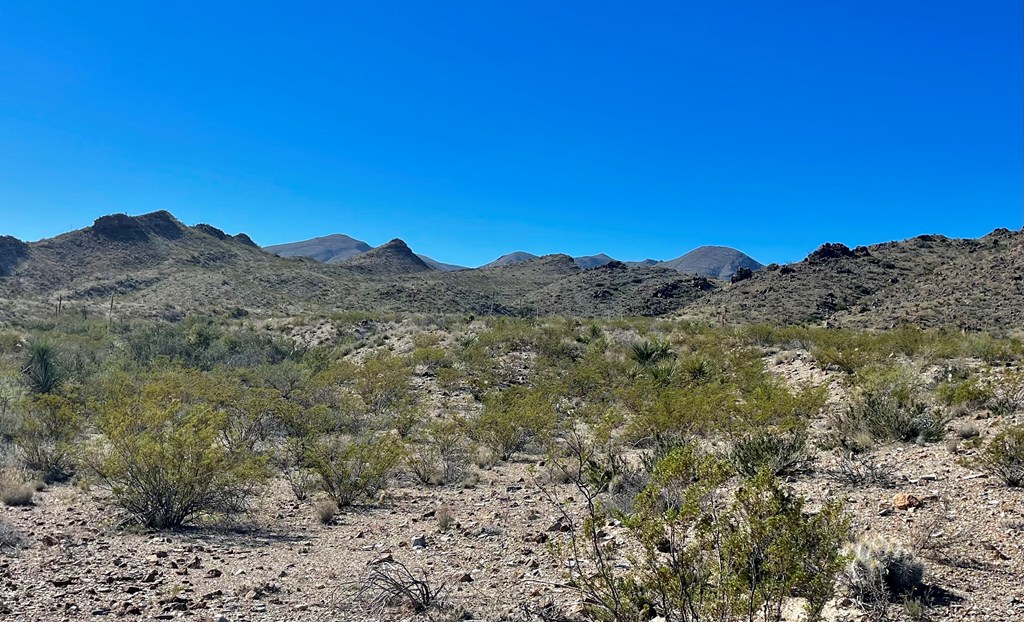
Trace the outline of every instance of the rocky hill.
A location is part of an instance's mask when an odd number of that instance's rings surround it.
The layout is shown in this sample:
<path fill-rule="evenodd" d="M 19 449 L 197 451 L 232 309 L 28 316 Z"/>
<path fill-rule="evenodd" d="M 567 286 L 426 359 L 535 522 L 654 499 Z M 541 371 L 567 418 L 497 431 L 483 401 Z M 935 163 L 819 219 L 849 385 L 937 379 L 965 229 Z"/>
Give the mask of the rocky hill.
<path fill-rule="evenodd" d="M 740 251 L 728 247 L 716 246 L 702 246 L 677 258 L 661 262 L 656 265 L 682 272 L 718 279 L 729 279 L 741 268 L 757 271 L 765 266 Z"/>
<path fill-rule="evenodd" d="M 399 275 L 434 270 L 411 250 L 405 242 L 396 238 L 383 245 L 366 252 L 354 256 L 337 264 L 342 267 L 364 273 L 379 275 Z"/>
<path fill-rule="evenodd" d="M 813 323 L 827 322 L 836 326 L 883 327 L 906 323 L 930 327 L 1014 330 L 1024 329 L 1024 233 L 1000 229 L 980 239 L 952 239 L 936 235 L 923 235 L 912 239 L 851 249 L 841 244 L 824 244 L 802 261 L 787 265 L 770 265 L 750 278 L 719 289 L 697 303 L 687 312 L 704 317 L 723 317 L 732 322 Z"/>

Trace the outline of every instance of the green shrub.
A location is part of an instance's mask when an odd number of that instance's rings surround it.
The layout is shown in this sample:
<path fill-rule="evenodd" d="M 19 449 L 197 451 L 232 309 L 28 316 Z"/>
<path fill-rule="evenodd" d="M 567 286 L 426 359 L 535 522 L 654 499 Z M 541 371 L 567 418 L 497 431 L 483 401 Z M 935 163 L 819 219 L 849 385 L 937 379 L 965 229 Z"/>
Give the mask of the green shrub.
<path fill-rule="evenodd" d="M 319 440 L 309 451 L 309 463 L 318 476 L 324 492 L 340 506 L 349 506 L 361 500 L 374 500 L 378 493 L 385 488 L 391 476 L 404 457 L 402 445 L 398 438 L 390 434 L 379 434 L 360 438 L 343 437 Z"/>
<path fill-rule="evenodd" d="M 939 400 L 949 406 L 979 407 L 988 404 L 995 396 L 990 387 L 980 381 L 977 376 L 972 376 L 966 379 L 950 381 L 940 384 L 936 390 L 936 394 Z"/>
<path fill-rule="evenodd" d="M 996 434 L 982 452 L 978 460 L 979 467 L 986 472 L 998 478 L 1010 487 L 1024 487 L 1024 425 L 1018 425 L 1009 427 Z"/>
<path fill-rule="evenodd" d="M 406 464 L 422 483 L 438 485 L 459 481 L 469 460 L 469 450 L 463 424 L 458 421 L 438 421 L 425 426 L 414 438 L 406 450 Z"/>
<path fill-rule="evenodd" d="M 55 394 L 38 394 L 27 398 L 21 402 L 19 412 L 13 423 L 12 436 L 13 442 L 25 467 L 40 474 L 47 483 L 66 480 L 74 474 L 78 464 L 79 442 L 83 434 L 85 421 L 81 405 L 66 397 Z"/>
<path fill-rule="evenodd" d="M 557 423 L 557 416 L 548 397 L 542 391 L 532 390 L 522 387 L 513 387 L 490 395 L 485 399 L 483 411 L 473 423 L 471 431 L 474 439 L 494 451 L 501 460 L 509 460 L 513 454 L 522 450 L 532 441 L 546 439 L 555 428 Z"/>
<path fill-rule="evenodd" d="M 590 610 L 594 619 L 639 620 L 655 615 L 672 620 L 781 620 L 783 605 L 795 594 L 805 599 L 807 619 L 818 620 L 825 604 L 832 596 L 835 579 L 844 562 L 839 550 L 849 527 L 838 505 L 828 504 L 812 517 L 803 512 L 803 499 L 780 486 L 765 470 L 736 490 L 730 505 L 723 501 L 720 490 L 726 479 L 725 465 L 686 446 L 672 452 L 656 466 L 651 485 L 637 498 L 637 513 L 626 522 L 644 551 L 635 574 L 597 583 L 599 595 Z"/>
<path fill-rule="evenodd" d="M 93 464 L 98 475 L 110 488 L 115 502 L 142 525 L 155 528 L 174 528 L 207 514 L 231 514 L 246 511 L 249 501 L 269 476 L 263 459 L 245 450 L 228 450 L 220 440 L 226 424 L 225 415 L 204 404 L 185 404 L 162 400 L 113 396 L 104 403 L 99 423 L 104 436 L 94 447 Z"/>
<path fill-rule="evenodd" d="M 387 426 L 398 431 L 404 437 L 422 417 L 420 405 L 411 383 L 412 363 L 407 359 L 396 356 L 387 351 L 381 350 L 368 357 L 356 372 L 355 387 L 357 393 L 363 401 L 367 412 L 378 424 Z"/>

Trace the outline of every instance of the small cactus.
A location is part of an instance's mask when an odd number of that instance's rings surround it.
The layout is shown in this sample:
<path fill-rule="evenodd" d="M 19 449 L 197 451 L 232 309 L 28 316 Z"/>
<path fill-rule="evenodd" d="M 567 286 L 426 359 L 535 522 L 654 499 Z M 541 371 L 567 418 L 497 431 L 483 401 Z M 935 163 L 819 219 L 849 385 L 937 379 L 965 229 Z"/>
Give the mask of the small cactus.
<path fill-rule="evenodd" d="M 923 564 L 915 558 L 913 553 L 880 538 L 860 539 L 849 551 L 850 561 L 844 573 L 844 581 L 853 596 L 866 603 L 887 600 L 914 592 L 921 584 L 924 574 Z"/>

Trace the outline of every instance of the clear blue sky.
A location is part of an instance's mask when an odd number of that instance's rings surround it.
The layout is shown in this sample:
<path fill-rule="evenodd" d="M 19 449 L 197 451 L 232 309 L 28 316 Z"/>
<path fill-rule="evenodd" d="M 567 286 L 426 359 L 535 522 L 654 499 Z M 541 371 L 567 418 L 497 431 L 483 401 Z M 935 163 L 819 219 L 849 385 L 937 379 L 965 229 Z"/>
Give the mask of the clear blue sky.
<path fill-rule="evenodd" d="M 1020 0 L 628 2 L 422 2 L 46 2 L 5 0 L 0 6 L 0 232 L 32 240 L 89 225 L 99 214 L 167 209 L 189 224 L 207 222 L 268 245 L 340 231 L 376 245 L 400 236 L 416 250 L 444 261 L 475 266 L 508 251 L 598 253 L 625 259 L 671 258 L 704 243 L 736 246 L 764 262 L 797 260 L 825 240 L 861 244 L 930 233 L 967 237 L 1022 224 L 1022 12 Z"/>

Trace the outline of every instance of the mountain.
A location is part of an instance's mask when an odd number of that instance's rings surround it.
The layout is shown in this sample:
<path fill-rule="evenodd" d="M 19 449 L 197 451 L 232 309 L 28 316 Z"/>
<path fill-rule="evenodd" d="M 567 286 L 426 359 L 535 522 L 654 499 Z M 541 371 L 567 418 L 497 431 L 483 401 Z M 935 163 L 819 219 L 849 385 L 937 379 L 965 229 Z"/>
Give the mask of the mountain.
<path fill-rule="evenodd" d="M 469 269 L 468 267 L 453 264 L 449 264 L 437 261 L 425 255 L 417 254 L 420 259 L 429 266 L 438 270 L 451 272 Z"/>
<path fill-rule="evenodd" d="M 659 266 L 706 277 L 727 280 L 733 276 L 740 268 L 745 268 L 755 271 L 762 269 L 763 265 L 740 251 L 728 247 L 716 246 L 702 246 L 675 259 L 659 262 Z"/>
<path fill-rule="evenodd" d="M 616 260 L 602 253 L 596 255 L 575 257 L 574 260 L 579 267 L 585 269 L 590 269 L 606 265 Z"/>
<path fill-rule="evenodd" d="M 907 323 L 921 326 L 959 329 L 1020 330 L 1024 322 L 1024 232 L 999 229 L 979 239 L 952 239 L 939 235 L 923 235 L 907 240 L 854 248 L 835 243 L 825 244 L 799 262 L 786 265 L 770 265 L 746 279 L 713 292 L 691 309 L 693 315 L 733 322 L 814 323 L 861 328 L 881 328 Z"/>
<path fill-rule="evenodd" d="M 932 235 L 852 249 L 837 243 L 825 244 L 798 263 L 770 266 L 730 283 L 655 266 L 630 266 L 616 260 L 585 271 L 568 255 L 550 255 L 482 270 L 445 271 L 432 268 L 399 239 L 333 264 L 302 257 L 280 257 L 260 249 L 244 234 L 230 235 L 208 224 L 185 225 L 165 211 L 135 216 L 115 214 L 98 218 L 91 226 L 32 243 L 0 235 L 0 324 L 51 320 L 59 299 L 66 315 L 106 318 L 113 299 L 115 320 L 141 317 L 177 321 L 191 313 L 263 317 L 339 311 L 426 313 L 578 315 L 663 315 L 719 323 L 808 323 L 842 327 L 882 328 L 902 323 L 967 330 L 1021 330 L 1024 317 L 1024 232 L 999 229 L 979 239 L 953 239 Z"/>
<path fill-rule="evenodd" d="M 397 275 L 436 270 L 412 251 L 404 241 L 396 238 L 385 244 L 337 263 L 341 267 L 368 274 L 383 275 Z"/>
<path fill-rule="evenodd" d="M 532 260 L 538 258 L 538 256 L 524 251 L 517 251 L 501 256 L 496 260 L 479 267 L 482 269 L 494 268 Z"/>
<path fill-rule="evenodd" d="M 326 263 L 342 261 L 351 257 L 372 250 L 371 246 L 365 242 L 342 234 L 332 234 L 330 235 L 297 242 L 268 246 L 263 248 L 268 252 L 284 257 L 303 256 L 312 258 Z"/>
<path fill-rule="evenodd" d="M 629 261 L 623 262 L 629 266 L 654 266 L 662 262 L 658 261 L 660 260 L 650 259 L 649 258 L 641 261 Z"/>

